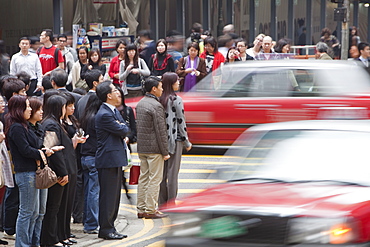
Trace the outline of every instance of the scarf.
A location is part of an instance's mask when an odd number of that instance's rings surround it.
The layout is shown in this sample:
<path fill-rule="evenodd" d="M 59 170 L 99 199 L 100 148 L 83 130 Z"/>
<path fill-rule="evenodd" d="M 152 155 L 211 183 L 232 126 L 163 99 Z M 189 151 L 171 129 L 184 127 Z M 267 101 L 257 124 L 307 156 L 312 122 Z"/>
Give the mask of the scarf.
<path fill-rule="evenodd" d="M 163 61 L 163 62 L 159 68 L 158 61 L 158 59 L 157 54 L 153 54 L 152 56 L 154 64 L 153 62 L 153 65 L 155 70 L 159 71 L 163 70 L 167 67 L 168 61 L 168 59 L 172 56 L 169 54 L 167 54 Z"/>
<path fill-rule="evenodd" d="M 195 85 L 197 81 L 197 79 L 195 73 L 191 72 L 193 73 L 189 73 L 185 76 L 184 91 L 186 92 L 190 91 Z M 185 69 L 191 68 L 196 69 L 198 64 L 198 56 L 196 56 L 194 60 L 193 66 L 192 68 L 191 63 L 192 65 L 191 60 L 189 56 L 185 58 L 185 62 L 186 60 Z"/>

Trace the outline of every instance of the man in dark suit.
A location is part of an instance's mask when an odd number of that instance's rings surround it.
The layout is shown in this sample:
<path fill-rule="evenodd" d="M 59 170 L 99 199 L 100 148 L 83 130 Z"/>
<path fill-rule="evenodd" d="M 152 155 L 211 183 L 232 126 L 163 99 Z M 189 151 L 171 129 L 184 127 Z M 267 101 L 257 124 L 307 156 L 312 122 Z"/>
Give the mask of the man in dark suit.
<path fill-rule="evenodd" d="M 99 198 L 99 223 L 100 227 L 98 237 L 106 239 L 121 239 L 128 236 L 119 234 L 114 227 L 114 222 L 117 217 L 119 208 L 121 189 L 122 167 L 127 165 L 126 145 L 124 139 L 128 133 L 129 129 L 116 108 L 121 102 L 121 94 L 111 82 L 103 82 L 97 86 L 97 96 L 103 103 L 100 108 L 95 117 L 95 123 L 97 138 L 97 147 L 95 164 L 98 171 L 100 189 Z"/>
<path fill-rule="evenodd" d="M 358 45 L 358 49 L 360 53 L 360 57 L 356 60 L 361 61 L 366 71 L 370 74 L 370 59 L 369 61 L 370 55 L 370 47 L 369 43 L 364 42 L 360 42 Z"/>

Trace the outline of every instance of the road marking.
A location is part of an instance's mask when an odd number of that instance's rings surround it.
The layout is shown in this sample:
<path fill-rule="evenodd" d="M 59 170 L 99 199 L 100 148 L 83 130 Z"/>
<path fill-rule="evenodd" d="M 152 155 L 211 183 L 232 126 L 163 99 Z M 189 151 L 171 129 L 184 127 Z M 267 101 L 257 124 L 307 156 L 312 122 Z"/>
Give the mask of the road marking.
<path fill-rule="evenodd" d="M 214 179 L 178 179 L 179 183 L 222 183 L 226 182 L 226 180 Z"/>
<path fill-rule="evenodd" d="M 180 169 L 180 173 L 217 173 L 217 170 L 205 169 Z"/>
<path fill-rule="evenodd" d="M 166 227 L 161 227 L 161 230 L 156 233 L 153 234 L 147 237 L 145 237 L 141 239 L 133 241 L 128 242 L 125 246 L 132 245 L 149 240 L 155 238 L 164 234 L 170 230 Z M 162 218 L 162 225 L 166 225 L 170 224 L 170 219 L 166 218 Z"/>
<path fill-rule="evenodd" d="M 117 241 L 115 241 L 109 244 L 105 245 L 103 245 L 103 247 L 118 246 L 123 246 L 120 244 L 131 241 L 135 239 L 140 238 L 146 234 L 148 234 L 153 228 L 154 230 L 154 221 L 152 220 L 143 220 L 144 226 L 141 230 L 132 236 L 130 236 L 127 238 Z M 136 217 L 137 212 L 136 210 L 120 207 L 120 209 L 122 209 L 128 212 L 133 213 Z M 123 205 L 125 206 L 129 204 L 121 204 L 121 206 Z"/>
<path fill-rule="evenodd" d="M 179 189 L 178 192 L 178 194 L 188 194 L 199 193 L 205 190 L 206 189 Z M 137 189 L 129 189 L 128 192 L 130 194 L 137 194 Z M 125 193 L 125 192 L 122 188 L 121 193 Z"/>
<path fill-rule="evenodd" d="M 160 240 L 160 241 L 147 245 L 147 247 L 165 247 L 165 240 Z"/>

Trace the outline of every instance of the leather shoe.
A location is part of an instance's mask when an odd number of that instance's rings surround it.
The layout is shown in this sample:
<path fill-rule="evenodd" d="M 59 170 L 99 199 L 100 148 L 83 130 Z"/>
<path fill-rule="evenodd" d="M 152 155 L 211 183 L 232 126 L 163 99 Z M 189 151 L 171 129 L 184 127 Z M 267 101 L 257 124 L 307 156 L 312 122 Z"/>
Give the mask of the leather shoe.
<path fill-rule="evenodd" d="M 84 233 L 89 234 L 98 234 L 98 230 L 94 229 L 95 230 L 83 230 Z"/>
<path fill-rule="evenodd" d="M 153 214 L 150 214 L 144 213 L 143 217 L 146 219 L 155 219 L 167 217 L 169 215 L 163 214 L 159 214 L 161 213 L 157 212 Z"/>
<path fill-rule="evenodd" d="M 144 214 L 145 213 L 137 213 L 137 217 L 139 218 L 143 218 Z"/>
<path fill-rule="evenodd" d="M 115 240 L 120 239 L 127 238 L 127 235 L 120 234 L 114 233 L 109 233 L 109 234 L 102 236 L 100 235 L 97 237 L 102 238 L 106 240 Z"/>
<path fill-rule="evenodd" d="M 72 234 L 70 234 L 70 238 L 76 238 L 76 235 Z"/>
<path fill-rule="evenodd" d="M 66 246 L 73 245 L 73 243 L 68 240 L 63 240 L 65 241 L 61 241 L 59 242 L 63 244 L 64 245 L 68 245 Z"/>
<path fill-rule="evenodd" d="M 77 241 L 74 239 L 70 238 L 69 241 L 70 242 L 74 244 L 77 244 Z"/>

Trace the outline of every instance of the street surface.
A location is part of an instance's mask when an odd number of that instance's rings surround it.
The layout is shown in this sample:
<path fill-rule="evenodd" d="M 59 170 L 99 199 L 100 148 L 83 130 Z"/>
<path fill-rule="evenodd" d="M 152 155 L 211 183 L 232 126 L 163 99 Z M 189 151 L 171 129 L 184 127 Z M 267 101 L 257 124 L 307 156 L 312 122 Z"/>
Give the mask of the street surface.
<path fill-rule="evenodd" d="M 153 247 L 160 247 L 164 246 L 163 236 L 168 230 L 163 226 L 171 224 L 169 218 L 159 219 L 137 219 L 136 204 L 137 185 L 129 185 L 129 193 L 131 200 L 127 199 L 124 189 L 122 191 L 121 202 L 119 214 L 116 221 L 116 227 L 118 232 L 128 235 L 128 238 L 117 241 L 109 241 L 98 238 L 97 234 L 84 234 L 82 224 L 75 224 L 71 223 L 71 232 L 76 235 L 77 245 L 72 245 L 78 247 L 142 247 L 146 246 Z M 223 155 L 188 155 L 184 154 L 182 158 L 182 162 L 179 177 L 179 192 L 177 201 L 182 201 L 185 197 L 203 190 L 208 187 L 224 181 L 217 178 L 217 170 L 225 165 L 234 165 L 232 158 L 227 158 L 222 161 Z M 140 162 L 136 153 L 132 153 L 132 159 L 134 164 Z M 14 246 L 16 241 L 2 238 L 10 243 L 8 246 Z M 129 172 L 126 170 L 126 178 L 129 178 Z M 136 152 L 136 147 L 134 146 L 132 151 Z"/>

